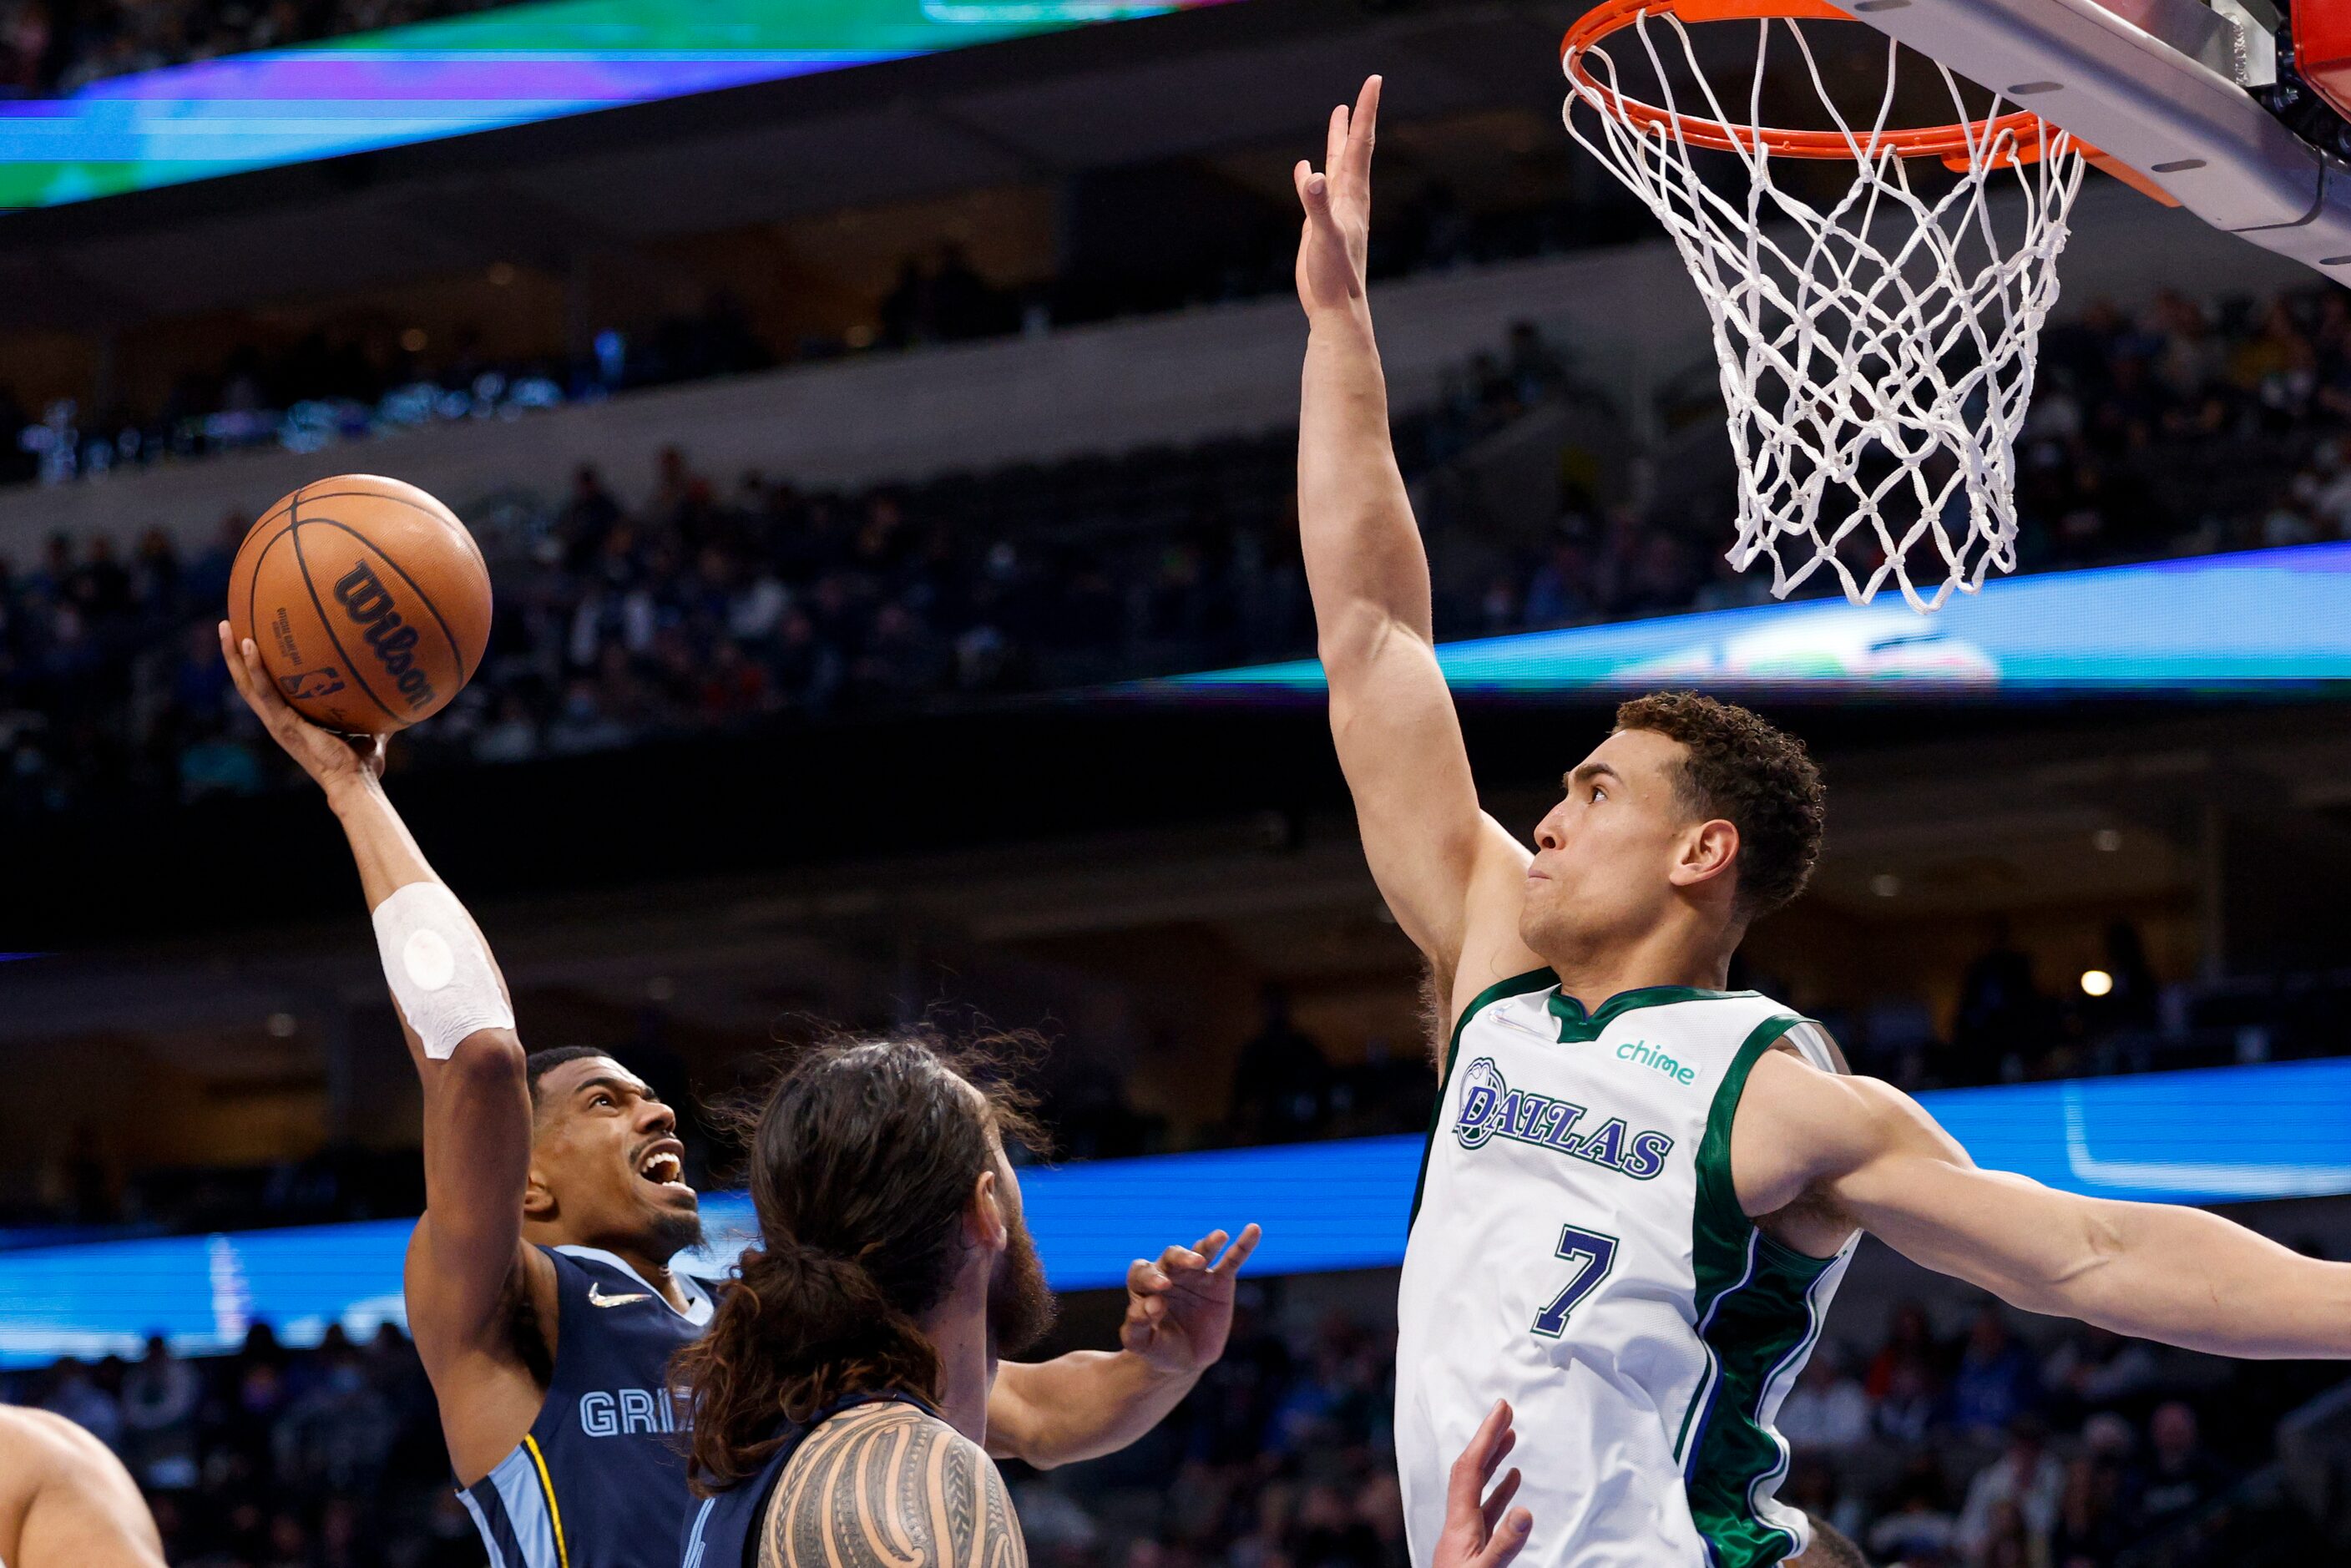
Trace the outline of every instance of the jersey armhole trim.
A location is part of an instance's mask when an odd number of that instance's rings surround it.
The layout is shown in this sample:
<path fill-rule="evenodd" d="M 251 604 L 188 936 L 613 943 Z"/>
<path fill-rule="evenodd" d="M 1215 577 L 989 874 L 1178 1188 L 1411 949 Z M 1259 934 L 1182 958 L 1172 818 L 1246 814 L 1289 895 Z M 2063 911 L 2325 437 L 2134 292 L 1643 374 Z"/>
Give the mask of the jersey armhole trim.
<path fill-rule="evenodd" d="M 1772 1242 L 1744 1211 L 1738 1199 L 1729 1160 L 1735 1116 L 1754 1063 L 1806 1019 L 1789 1012 L 1764 1019 L 1743 1040 L 1714 1094 L 1697 1158 L 1698 1194 L 1693 1214 L 1694 1325 L 1707 1358 L 1677 1435 L 1674 1452 L 1682 1468 L 1686 1490 L 1694 1491 L 1708 1458 L 1719 1464 L 1728 1456 L 1708 1453 L 1724 1393 L 1732 1396 L 1729 1425 L 1734 1430 L 1757 1419 L 1748 1406 L 1762 1397 L 1746 1354 L 1733 1354 L 1743 1364 L 1729 1366 L 1715 1320 L 1729 1299 L 1742 1297 L 1738 1312 L 1751 1308 L 1748 1294 L 1771 1299 L 1801 1288 L 1807 1308 L 1807 1341 L 1817 1330 L 1808 1313 L 1812 1289 L 1839 1260 L 1814 1260 Z M 1745 1506 L 1720 1518 L 1692 1495 L 1693 1515 L 1708 1547 L 1708 1561 L 1727 1568 L 1760 1568 L 1803 1547 L 1802 1541 L 1761 1516 L 1750 1497 L 1760 1475 L 1748 1475 L 1736 1490 Z M 1772 1456 L 1784 1465 L 1784 1449 Z"/>
<path fill-rule="evenodd" d="M 1558 983 L 1556 972 L 1547 967 L 1524 972 L 1499 981 L 1479 992 L 1458 1016 L 1449 1035 L 1407 1219 L 1407 1238 L 1421 1208 L 1431 1154 L 1442 1122 L 1446 1093 L 1455 1065 L 1462 1035 L 1476 1015 L 1499 1001 L 1546 988 Z"/>
<path fill-rule="evenodd" d="M 557 1550 L 559 1568 L 569 1568 L 568 1547 L 549 1470 L 540 1448 L 534 1436 L 527 1433 L 522 1440 L 532 1459 L 547 1502 L 551 1531 Z"/>

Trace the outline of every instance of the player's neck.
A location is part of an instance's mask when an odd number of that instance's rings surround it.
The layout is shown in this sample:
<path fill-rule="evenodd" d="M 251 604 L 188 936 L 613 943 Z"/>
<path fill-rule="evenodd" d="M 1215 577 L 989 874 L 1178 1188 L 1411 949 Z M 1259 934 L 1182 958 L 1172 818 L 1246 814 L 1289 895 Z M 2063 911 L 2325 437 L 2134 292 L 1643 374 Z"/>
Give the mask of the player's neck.
<path fill-rule="evenodd" d="M 671 1253 L 657 1257 L 643 1247 L 618 1241 L 601 1240 L 559 1233 L 556 1228 L 526 1223 L 525 1239 L 534 1245 L 551 1247 L 577 1245 L 604 1252 L 622 1261 L 681 1314 L 689 1309 L 688 1298 L 670 1265 Z"/>
<path fill-rule="evenodd" d="M 987 1404 L 996 1360 L 987 1322 L 987 1297 L 984 1270 L 976 1284 L 967 1270 L 946 1299 L 919 1320 L 919 1325 L 939 1355 L 943 1375 L 938 1415 L 965 1437 L 985 1448 L 987 1440 Z"/>
<path fill-rule="evenodd" d="M 684 1314 L 688 1309 L 688 1299 L 666 1258 L 657 1263 L 645 1254 L 616 1250 L 615 1255 L 621 1257 L 676 1311 Z"/>
<path fill-rule="evenodd" d="M 1735 936 L 1727 941 L 1720 933 L 1696 930 L 1679 923 L 1673 923 L 1629 940 L 1602 940 L 1579 944 L 1568 950 L 1546 956 L 1561 980 L 1562 994 L 1593 1009 L 1623 993 L 1667 986 L 1714 990 L 1727 988 L 1729 958 L 1736 946 Z"/>

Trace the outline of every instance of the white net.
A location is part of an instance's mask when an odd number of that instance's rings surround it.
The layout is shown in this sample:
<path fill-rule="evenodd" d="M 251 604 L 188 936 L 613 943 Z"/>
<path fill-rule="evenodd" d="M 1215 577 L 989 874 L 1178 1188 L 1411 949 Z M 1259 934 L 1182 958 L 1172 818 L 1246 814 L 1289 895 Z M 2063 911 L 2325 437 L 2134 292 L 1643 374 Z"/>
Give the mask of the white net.
<path fill-rule="evenodd" d="M 1739 478 L 1738 539 L 1728 559 L 1742 571 L 1768 555 L 1777 597 L 1827 568 L 1852 601 L 1865 604 L 1890 578 L 1920 612 L 2015 564 L 2014 441 L 2032 392 L 2039 331 L 2058 291 L 2055 266 L 2084 169 L 2083 150 L 2054 128 L 1966 107 L 1959 80 L 1938 66 L 1965 140 L 1915 172 L 1887 120 L 1896 103 L 1896 48 L 1886 40 L 1885 85 L 1872 120 L 1856 129 L 1839 110 L 1802 24 L 1787 17 L 1760 20 L 1752 76 L 1735 98 L 1746 118 L 1728 113 L 1681 18 L 1653 12 L 1583 51 L 1562 116 L 1571 133 L 1639 196 L 1670 234 L 1708 307 Z M 1842 196 L 1817 206 L 1774 180 L 1773 133 L 1756 134 L 1767 90 L 1784 99 L 1792 79 L 1823 108 L 1855 172 Z M 1647 111 L 1619 81 L 1608 47 L 1637 51 L 1658 87 Z M 1728 152 L 1705 146 L 1708 120 L 1731 131 Z M 1710 165 L 1729 196 L 1701 177 Z"/>

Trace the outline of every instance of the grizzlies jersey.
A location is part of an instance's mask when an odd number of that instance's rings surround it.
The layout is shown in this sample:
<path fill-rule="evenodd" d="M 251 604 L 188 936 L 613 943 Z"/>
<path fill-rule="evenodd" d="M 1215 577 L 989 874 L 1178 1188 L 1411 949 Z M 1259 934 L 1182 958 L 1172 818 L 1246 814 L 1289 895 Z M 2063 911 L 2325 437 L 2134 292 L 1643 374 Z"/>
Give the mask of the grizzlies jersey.
<path fill-rule="evenodd" d="M 539 1414 L 520 1445 L 483 1479 L 458 1494 L 482 1533 L 493 1568 L 634 1568 L 674 1561 L 688 1503 L 684 1460 L 688 1403 L 666 1385 L 668 1358 L 707 1326 L 713 1309 L 707 1287 L 676 1275 L 689 1306 L 682 1314 L 620 1258 L 597 1249 L 566 1246 L 547 1249 L 558 1281 L 559 1313 L 554 1369 Z"/>
<path fill-rule="evenodd" d="M 1443 1525 L 1448 1469 L 1498 1397 L 1514 1406 L 1523 1502 L 1535 1520 L 1524 1568 L 1768 1568 L 1803 1551 L 1811 1532 L 1802 1513 L 1774 1500 L 1789 1456 L 1771 1423 L 1815 1340 L 1853 1247 L 1826 1260 L 1799 1254 L 1765 1237 L 1741 1212 L 1729 1173 L 1731 1123 L 1754 1060 L 1784 1039 L 1816 1067 L 1834 1067 L 1823 1033 L 1761 995 L 1667 987 L 1625 992 L 1588 1014 L 1543 970 L 1501 982 L 1476 998 L 1455 1030 L 1400 1281 L 1395 1435 L 1413 1560 L 1426 1568 Z"/>

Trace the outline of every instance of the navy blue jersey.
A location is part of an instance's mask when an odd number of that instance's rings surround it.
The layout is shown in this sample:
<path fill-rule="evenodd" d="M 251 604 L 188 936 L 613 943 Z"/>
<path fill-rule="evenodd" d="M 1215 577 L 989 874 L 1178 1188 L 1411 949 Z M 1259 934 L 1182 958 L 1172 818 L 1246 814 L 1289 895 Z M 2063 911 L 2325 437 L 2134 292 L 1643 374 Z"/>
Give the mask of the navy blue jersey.
<path fill-rule="evenodd" d="M 893 1392 L 850 1396 L 803 1427 L 786 1431 L 786 1438 L 755 1478 L 702 1501 L 690 1514 L 678 1546 L 680 1568 L 757 1568 L 757 1548 L 768 1502 L 789 1464 L 806 1437 L 833 1416 L 864 1404 L 892 1402 L 907 1404 L 927 1414 L 935 1414 L 929 1403 L 911 1395 Z"/>
<path fill-rule="evenodd" d="M 679 1274 L 690 1310 L 682 1313 L 619 1258 L 597 1249 L 569 1246 L 544 1249 L 555 1269 L 559 1310 L 554 1365 L 544 1402 L 528 1435 L 489 1474 L 459 1494 L 483 1534 L 493 1568 L 640 1568 L 673 1560 L 689 1506 L 684 1459 L 690 1408 L 667 1384 L 667 1362 L 676 1350 L 700 1334 L 713 1312 L 708 1286 Z"/>

